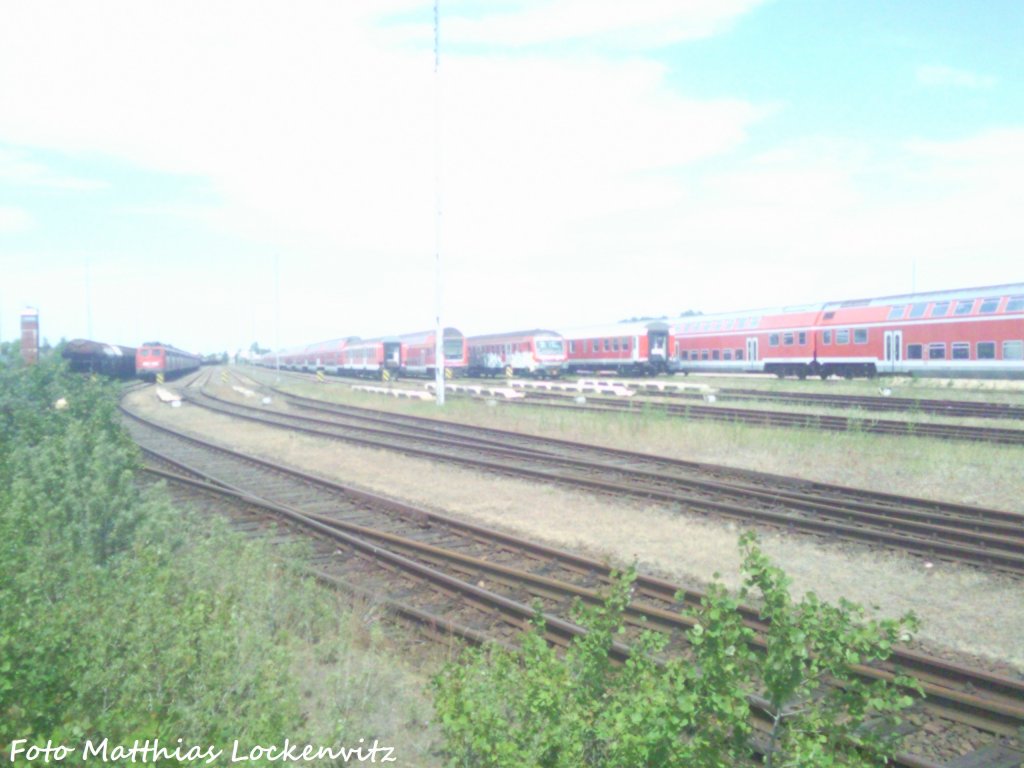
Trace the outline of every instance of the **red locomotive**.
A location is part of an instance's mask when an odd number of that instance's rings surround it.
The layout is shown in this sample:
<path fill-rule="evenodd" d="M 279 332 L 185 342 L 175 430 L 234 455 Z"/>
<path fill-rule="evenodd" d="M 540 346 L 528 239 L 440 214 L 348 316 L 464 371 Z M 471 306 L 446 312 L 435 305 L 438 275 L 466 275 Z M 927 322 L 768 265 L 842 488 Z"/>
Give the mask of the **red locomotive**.
<path fill-rule="evenodd" d="M 872 376 L 883 373 L 931 376 L 1024 377 L 1024 283 L 968 289 L 912 294 L 775 309 L 710 315 L 681 319 L 673 329 L 674 350 L 671 371 L 768 372 L 783 376 Z"/>
<path fill-rule="evenodd" d="M 180 350 L 160 342 L 146 342 L 136 349 L 136 376 L 145 379 L 155 379 L 159 373 L 167 378 L 171 378 L 198 369 L 201 363 L 201 356 Z"/>
<path fill-rule="evenodd" d="M 539 377 L 557 377 L 565 367 L 566 362 L 565 339 L 555 331 L 538 330 L 493 334 L 472 337 L 468 338 L 469 376 L 496 376 L 509 373 Z"/>
<path fill-rule="evenodd" d="M 562 332 L 567 344 L 567 369 L 573 373 L 582 372 L 614 371 L 625 374 L 651 375 L 667 371 L 669 360 L 670 325 L 661 321 L 642 321 L 570 330 Z"/>

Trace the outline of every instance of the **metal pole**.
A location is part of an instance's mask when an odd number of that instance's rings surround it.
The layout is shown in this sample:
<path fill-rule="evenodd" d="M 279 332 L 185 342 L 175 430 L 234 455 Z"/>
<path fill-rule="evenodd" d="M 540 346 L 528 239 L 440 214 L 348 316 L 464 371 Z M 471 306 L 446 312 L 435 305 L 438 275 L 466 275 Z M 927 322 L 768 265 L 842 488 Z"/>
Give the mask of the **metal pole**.
<path fill-rule="evenodd" d="M 85 270 L 86 307 L 87 321 L 87 338 L 94 341 L 92 322 L 91 287 L 91 265 L 90 258 L 86 255 Z"/>
<path fill-rule="evenodd" d="M 275 345 L 275 368 L 277 379 L 279 381 L 280 367 L 280 289 L 279 266 L 279 256 L 275 255 Z"/>
<path fill-rule="evenodd" d="M 443 406 L 445 401 L 445 386 L 444 331 L 441 318 L 442 312 L 442 278 L 440 240 L 441 217 L 440 168 L 441 143 L 440 138 L 440 100 L 439 96 L 440 86 L 439 61 L 439 0 L 434 1 L 434 146 L 435 229 L 435 304 L 436 312 L 435 335 L 435 384 L 437 405 Z"/>

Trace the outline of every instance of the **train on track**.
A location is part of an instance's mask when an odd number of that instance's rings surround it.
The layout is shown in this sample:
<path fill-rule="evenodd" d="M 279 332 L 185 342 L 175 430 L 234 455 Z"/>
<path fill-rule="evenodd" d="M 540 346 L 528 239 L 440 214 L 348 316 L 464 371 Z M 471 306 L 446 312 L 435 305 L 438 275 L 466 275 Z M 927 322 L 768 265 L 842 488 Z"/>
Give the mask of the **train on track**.
<path fill-rule="evenodd" d="M 454 327 L 444 329 L 444 367 L 455 376 L 525 375 L 551 378 L 566 373 L 615 372 L 626 375 L 654 375 L 662 373 L 771 373 L 779 376 L 862 377 L 890 374 L 922 376 L 1024 378 L 1024 283 L 675 318 L 671 320 L 636 321 L 564 330 L 535 330 L 466 337 Z M 264 355 L 258 362 L 271 367 L 373 377 L 434 374 L 435 332 L 369 339 L 350 337 Z"/>
<path fill-rule="evenodd" d="M 135 362 L 136 375 L 140 378 L 148 380 L 154 380 L 160 375 L 166 378 L 173 378 L 198 369 L 202 362 L 202 358 L 198 355 L 180 350 L 172 346 L 159 342 L 146 342 L 136 349 Z"/>
<path fill-rule="evenodd" d="M 669 369 L 675 372 L 773 373 L 779 376 L 869 377 L 881 374 L 900 374 L 920 376 L 1024 378 L 1024 283 L 894 296 L 742 312 L 695 316 L 679 320 L 672 330 L 673 354 Z"/>
<path fill-rule="evenodd" d="M 395 336 L 366 339 L 351 337 L 336 339 L 264 355 L 257 361 L 261 365 L 295 371 L 315 372 L 319 371 L 339 375 L 351 375 L 378 379 L 401 376 L 434 376 L 437 367 L 436 354 L 436 332 L 432 330 Z M 448 376 L 464 376 L 469 364 L 469 352 L 466 338 L 459 330 L 450 327 L 443 330 L 442 344 L 443 366 Z"/>
<path fill-rule="evenodd" d="M 522 375 L 542 378 L 557 377 L 567 368 L 565 339 L 558 332 L 536 329 L 536 330 L 475 336 L 468 339 L 469 361 L 468 372 L 470 376 Z"/>
<path fill-rule="evenodd" d="M 567 370 L 572 373 L 592 373 L 612 371 L 625 375 L 653 375 L 669 371 L 671 350 L 670 325 L 663 321 L 639 321 L 567 330 L 563 332 L 567 347 Z"/>
<path fill-rule="evenodd" d="M 136 348 L 83 339 L 73 339 L 67 343 L 61 353 L 63 358 L 68 361 L 70 369 L 74 372 L 96 374 L 121 379 L 130 379 L 136 377 Z"/>

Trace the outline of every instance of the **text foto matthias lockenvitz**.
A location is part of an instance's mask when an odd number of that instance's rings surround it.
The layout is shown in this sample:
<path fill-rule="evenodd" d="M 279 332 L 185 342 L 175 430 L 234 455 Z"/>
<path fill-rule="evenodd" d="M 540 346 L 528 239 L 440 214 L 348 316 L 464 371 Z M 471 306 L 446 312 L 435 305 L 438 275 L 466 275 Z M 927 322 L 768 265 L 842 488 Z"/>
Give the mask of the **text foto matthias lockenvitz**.
<path fill-rule="evenodd" d="M 258 761 L 284 764 L 328 760 L 367 763 L 388 763 L 398 761 L 393 755 L 393 748 L 381 745 L 376 738 L 370 745 L 362 738 L 353 746 L 323 746 L 308 744 L 294 744 L 287 738 L 282 744 L 245 746 L 234 740 L 229 747 L 187 744 L 180 738 L 173 744 L 162 744 L 159 739 L 135 741 L 131 744 L 112 744 L 105 738 L 101 740 L 87 740 L 76 746 L 54 744 L 48 740 L 45 745 L 30 744 L 28 739 L 16 739 L 10 742 L 10 762 L 29 761 L 36 764 L 60 764 L 69 759 L 76 764 L 91 761 L 96 763 L 129 762 L 137 764 L 156 763 L 162 760 L 174 760 L 211 765 L 232 763 L 241 764 Z"/>

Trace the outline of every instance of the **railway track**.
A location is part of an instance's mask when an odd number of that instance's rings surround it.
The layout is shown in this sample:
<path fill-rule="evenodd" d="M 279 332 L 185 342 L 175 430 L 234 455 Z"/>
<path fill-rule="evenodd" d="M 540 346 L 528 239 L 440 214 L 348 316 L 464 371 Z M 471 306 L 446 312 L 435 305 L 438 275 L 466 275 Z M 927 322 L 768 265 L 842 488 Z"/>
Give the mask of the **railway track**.
<path fill-rule="evenodd" d="M 860 409 L 879 412 L 923 414 L 953 418 L 1024 420 L 1024 405 L 953 399 L 943 399 L 891 396 L 857 395 L 789 391 L 749 388 L 715 387 L 711 392 L 718 401 L 759 401 L 811 406 L 822 406 L 840 409 Z M 623 387 L 644 395 L 666 400 L 680 400 L 698 403 L 705 401 L 705 393 L 675 389 L 672 380 L 639 380 L 614 378 L 598 379 L 583 377 L 587 381 L 609 387 Z M 484 379 L 473 380 L 484 386 L 501 386 L 501 379 Z M 309 373 L 283 372 L 287 375 L 308 378 Z M 522 391 L 534 393 L 535 389 L 527 385 L 521 387 Z"/>
<path fill-rule="evenodd" d="M 784 392 L 737 388 L 722 388 L 715 393 L 723 399 L 754 400 L 800 404 L 821 405 L 838 408 L 855 408 L 884 412 L 913 412 L 946 417 L 1024 420 L 1024 406 L 1005 403 L 980 402 L 961 400 L 944 400 L 920 398 L 842 395 L 837 394 Z"/>
<path fill-rule="evenodd" d="M 572 600 L 595 601 L 612 576 L 605 564 L 350 488 L 235 452 L 133 418 L 128 427 L 144 451 L 154 473 L 207 498 L 231 498 L 229 504 L 245 508 L 254 529 L 278 533 L 278 520 L 318 537 L 309 563 L 320 579 L 384 602 L 399 615 L 418 624 L 432 634 L 456 635 L 477 643 L 489 638 L 510 645 L 535 613 L 529 603 L 540 600 L 545 609 L 549 642 L 563 645 L 583 631 L 564 617 Z M 953 754 L 955 748 L 941 745 L 941 734 L 949 732 L 952 740 L 962 743 L 965 728 L 973 734 L 971 741 L 991 755 L 1012 754 L 1020 744 L 1009 737 L 1024 724 L 1024 682 L 967 668 L 900 648 L 892 660 L 922 681 L 928 696 L 913 715 L 921 734 L 899 764 L 918 767 L 935 766 Z M 680 614 L 682 606 L 699 603 L 701 594 L 663 580 L 640 576 L 635 584 L 636 601 L 628 620 L 632 627 L 644 626 L 669 633 L 671 652 L 686 654 L 684 634 L 693 622 Z M 744 607 L 744 619 L 756 632 L 765 629 L 755 609 Z M 892 674 L 892 666 L 859 670 L 874 679 Z M 614 655 L 623 660 L 629 653 L 628 644 L 617 645 Z"/>
<path fill-rule="evenodd" d="M 938 399 L 892 396 L 838 394 L 746 388 L 715 387 L 712 391 L 717 400 L 769 401 L 800 405 L 823 406 L 846 409 L 853 408 L 881 412 L 914 413 L 957 418 L 1024 420 L 1024 405 L 953 399 Z M 595 382 L 602 384 L 623 386 L 638 393 L 671 400 L 675 399 L 701 401 L 706 397 L 704 393 L 676 389 L 672 382 L 601 379 Z"/>
<path fill-rule="evenodd" d="M 945 440 L 960 440 L 1008 445 L 1024 445 L 1024 429 L 973 426 L 879 419 L 866 419 L 832 415 L 760 410 L 713 405 L 684 404 L 587 396 L 585 404 L 578 403 L 565 394 L 531 391 L 525 399 L 508 401 L 505 405 L 550 407 L 582 412 L 629 412 L 654 411 L 673 416 L 696 420 L 724 421 L 762 426 L 800 428 L 836 432 L 854 431 L 881 435 L 926 437 Z"/>
<path fill-rule="evenodd" d="M 592 492 L 657 501 L 689 511 L 756 524 L 887 547 L 928 558 L 943 559 L 1019 574 L 1024 573 L 1024 516 L 1006 512 L 870 492 L 569 442 L 327 403 L 274 391 L 307 416 L 232 403 L 198 391 L 186 395 L 193 403 L 229 415 L 272 426 L 469 467 L 483 471 L 578 487 Z"/>

